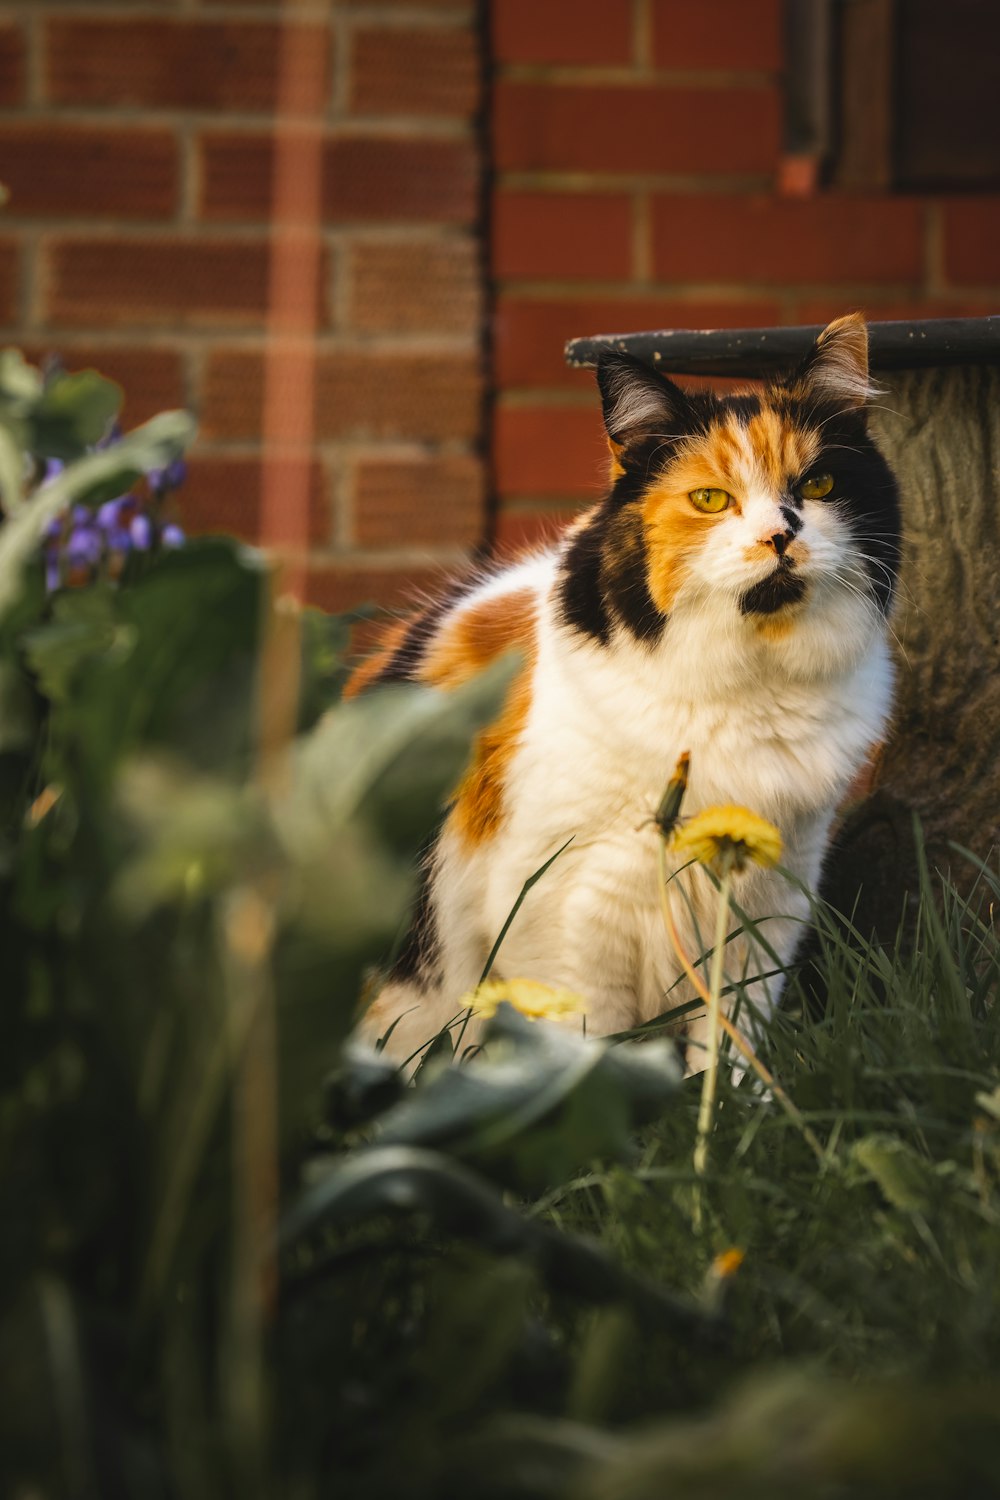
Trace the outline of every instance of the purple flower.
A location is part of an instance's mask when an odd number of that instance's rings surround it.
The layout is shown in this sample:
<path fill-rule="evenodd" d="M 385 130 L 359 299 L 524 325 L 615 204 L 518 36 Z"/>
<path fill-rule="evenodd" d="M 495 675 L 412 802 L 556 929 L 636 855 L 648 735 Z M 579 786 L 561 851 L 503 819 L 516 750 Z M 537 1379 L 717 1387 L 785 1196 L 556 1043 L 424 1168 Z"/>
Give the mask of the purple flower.
<path fill-rule="evenodd" d="M 163 527 L 160 536 L 161 545 L 165 548 L 175 548 L 183 545 L 186 539 L 183 530 L 177 525 L 172 522 Z"/>
<path fill-rule="evenodd" d="M 133 518 L 129 527 L 129 532 L 132 544 L 136 549 L 144 551 L 149 550 L 153 539 L 153 526 L 149 516 L 141 512 Z"/>
<path fill-rule="evenodd" d="M 47 592 L 53 592 L 61 586 L 61 562 L 58 550 L 46 550 L 45 559 L 45 584 Z"/>
<path fill-rule="evenodd" d="M 147 477 L 152 490 L 158 495 L 179 487 L 183 484 L 187 476 L 187 467 L 184 459 L 180 458 L 175 460 L 165 468 L 150 470 Z"/>
<path fill-rule="evenodd" d="M 95 526 L 78 526 L 71 530 L 65 546 L 66 559 L 71 568 L 94 566 L 100 560 L 103 550 L 103 537 Z"/>
<path fill-rule="evenodd" d="M 97 525 L 108 533 L 125 528 L 129 525 L 138 508 L 136 498 L 131 494 L 125 494 L 102 504 L 96 512 Z"/>
<path fill-rule="evenodd" d="M 39 487 L 43 486 L 47 484 L 57 477 L 63 470 L 65 466 L 63 462 L 54 458 L 50 458 L 43 461 L 42 470 L 42 474 L 39 483 Z"/>
<path fill-rule="evenodd" d="M 65 581 L 69 586 L 76 586 L 89 582 L 102 558 L 104 547 L 104 540 L 99 530 L 92 525 L 72 528 L 62 551 L 63 570 Z"/>

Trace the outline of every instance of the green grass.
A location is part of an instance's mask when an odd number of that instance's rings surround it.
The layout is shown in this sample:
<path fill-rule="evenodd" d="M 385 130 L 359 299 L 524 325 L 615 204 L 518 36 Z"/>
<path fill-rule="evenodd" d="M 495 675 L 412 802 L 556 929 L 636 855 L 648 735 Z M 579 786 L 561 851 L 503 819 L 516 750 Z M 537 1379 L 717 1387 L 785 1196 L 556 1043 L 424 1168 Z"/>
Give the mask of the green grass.
<path fill-rule="evenodd" d="M 592 1171 L 548 1195 L 537 1209 L 561 1225 L 595 1233 L 632 1267 L 698 1291 L 716 1253 L 736 1245 L 746 1256 L 726 1293 L 734 1327 L 735 1366 L 798 1356 L 851 1376 L 904 1371 L 922 1376 L 994 1370 L 1000 1348 L 1000 1094 L 996 1090 L 1000 1060 L 1000 949 L 990 916 L 997 876 L 982 868 L 971 900 L 927 876 L 905 929 L 891 948 L 865 939 L 819 907 L 811 960 L 792 975 L 785 1005 L 769 1026 L 763 1055 L 826 1149 L 819 1165 L 794 1124 L 749 1078 L 722 1077 L 700 1230 L 696 1227 L 691 1161 L 699 1080 L 687 1080 L 682 1102 L 645 1133 L 638 1168 Z"/>

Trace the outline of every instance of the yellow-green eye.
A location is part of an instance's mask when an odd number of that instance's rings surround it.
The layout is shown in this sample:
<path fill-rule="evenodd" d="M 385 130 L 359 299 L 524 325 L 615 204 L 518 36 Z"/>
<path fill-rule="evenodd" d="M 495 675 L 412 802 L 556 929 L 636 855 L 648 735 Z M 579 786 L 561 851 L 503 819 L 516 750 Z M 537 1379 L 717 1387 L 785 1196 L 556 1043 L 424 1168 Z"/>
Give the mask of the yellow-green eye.
<path fill-rule="evenodd" d="M 822 499 L 830 493 L 834 485 L 834 477 L 828 472 L 821 472 L 805 479 L 798 487 L 798 495 L 804 499 Z"/>
<path fill-rule="evenodd" d="M 707 513 L 717 513 L 726 509 L 731 502 L 732 498 L 730 494 L 721 488 L 701 488 L 690 492 L 689 497 L 694 506 L 701 511 Z"/>

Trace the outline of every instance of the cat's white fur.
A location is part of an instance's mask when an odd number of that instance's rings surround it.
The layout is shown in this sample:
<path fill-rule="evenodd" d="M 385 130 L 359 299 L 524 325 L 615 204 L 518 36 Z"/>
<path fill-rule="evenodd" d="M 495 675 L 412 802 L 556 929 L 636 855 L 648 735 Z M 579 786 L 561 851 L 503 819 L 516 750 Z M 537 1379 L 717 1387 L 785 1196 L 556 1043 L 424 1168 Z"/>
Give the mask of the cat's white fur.
<path fill-rule="evenodd" d="M 774 568 L 757 544 L 782 526 L 777 495 L 751 463 L 742 476 L 742 510 L 711 530 L 707 543 L 692 557 L 659 642 L 640 643 L 622 627 L 604 646 L 561 622 L 557 597 L 559 564 L 570 539 L 486 581 L 455 607 L 456 615 L 476 608 L 484 597 L 531 588 L 538 604 L 528 720 L 507 771 L 504 820 L 494 837 L 470 847 L 450 819 L 438 849 L 434 890 L 442 979 L 428 992 L 392 982 L 381 994 L 369 1030 L 379 1034 L 395 1019 L 389 1052 L 407 1058 L 458 1014 L 460 999 L 476 986 L 485 959 L 525 881 L 568 840 L 573 840 L 530 893 L 504 940 L 493 972 L 569 987 L 587 998 L 587 1031 L 603 1035 L 642 1022 L 691 997 L 658 909 L 657 832 L 650 820 L 680 753 L 692 756 L 685 816 L 714 804 L 743 804 L 778 825 L 784 841 L 783 864 L 803 887 L 815 890 L 836 808 L 887 725 L 893 675 L 883 618 L 864 593 L 857 556 L 835 506 L 806 502 L 797 546 L 799 571 L 809 584 L 808 602 L 785 634 L 762 630 L 760 620 L 740 613 L 739 595 Z M 777 871 L 752 867 L 735 880 L 734 895 L 782 962 L 791 960 L 809 914 L 806 894 Z M 669 888 L 675 919 L 691 955 L 710 947 L 716 894 L 704 872 L 695 866 L 678 875 Z M 728 977 L 763 975 L 777 966 L 760 946 L 742 937 L 726 947 Z M 764 1016 L 777 1002 L 780 980 L 752 981 L 748 996 Z M 695 1043 L 703 1039 L 703 1021 L 689 1033 Z"/>

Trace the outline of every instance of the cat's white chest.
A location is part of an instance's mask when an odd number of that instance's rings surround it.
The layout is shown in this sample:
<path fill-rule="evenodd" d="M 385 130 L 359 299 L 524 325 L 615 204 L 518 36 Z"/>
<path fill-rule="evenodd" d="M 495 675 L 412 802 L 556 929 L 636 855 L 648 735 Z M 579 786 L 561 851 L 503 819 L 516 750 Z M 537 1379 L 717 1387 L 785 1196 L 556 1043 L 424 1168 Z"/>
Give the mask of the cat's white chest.
<path fill-rule="evenodd" d="M 659 912 L 657 836 L 650 822 L 680 753 L 691 753 L 691 773 L 685 813 L 728 802 L 749 807 L 777 824 L 785 844 L 784 863 L 808 886 L 816 882 L 834 809 L 880 727 L 890 684 L 876 653 L 839 679 L 792 683 L 779 669 L 768 675 L 689 655 L 674 671 L 654 654 L 626 646 L 624 654 L 589 647 L 570 656 L 542 653 L 535 672 L 531 713 L 522 745 L 510 767 L 507 826 L 489 852 L 487 920 L 498 931 L 523 883 L 569 839 L 569 847 L 531 892 L 504 945 L 508 971 L 566 982 L 566 963 L 583 931 L 593 972 L 626 973 L 642 1014 L 656 1014 L 673 967 Z M 778 875 L 757 875 L 752 904 L 769 913 L 794 905 Z M 797 930 L 789 928 L 788 949 L 793 949 Z"/>

